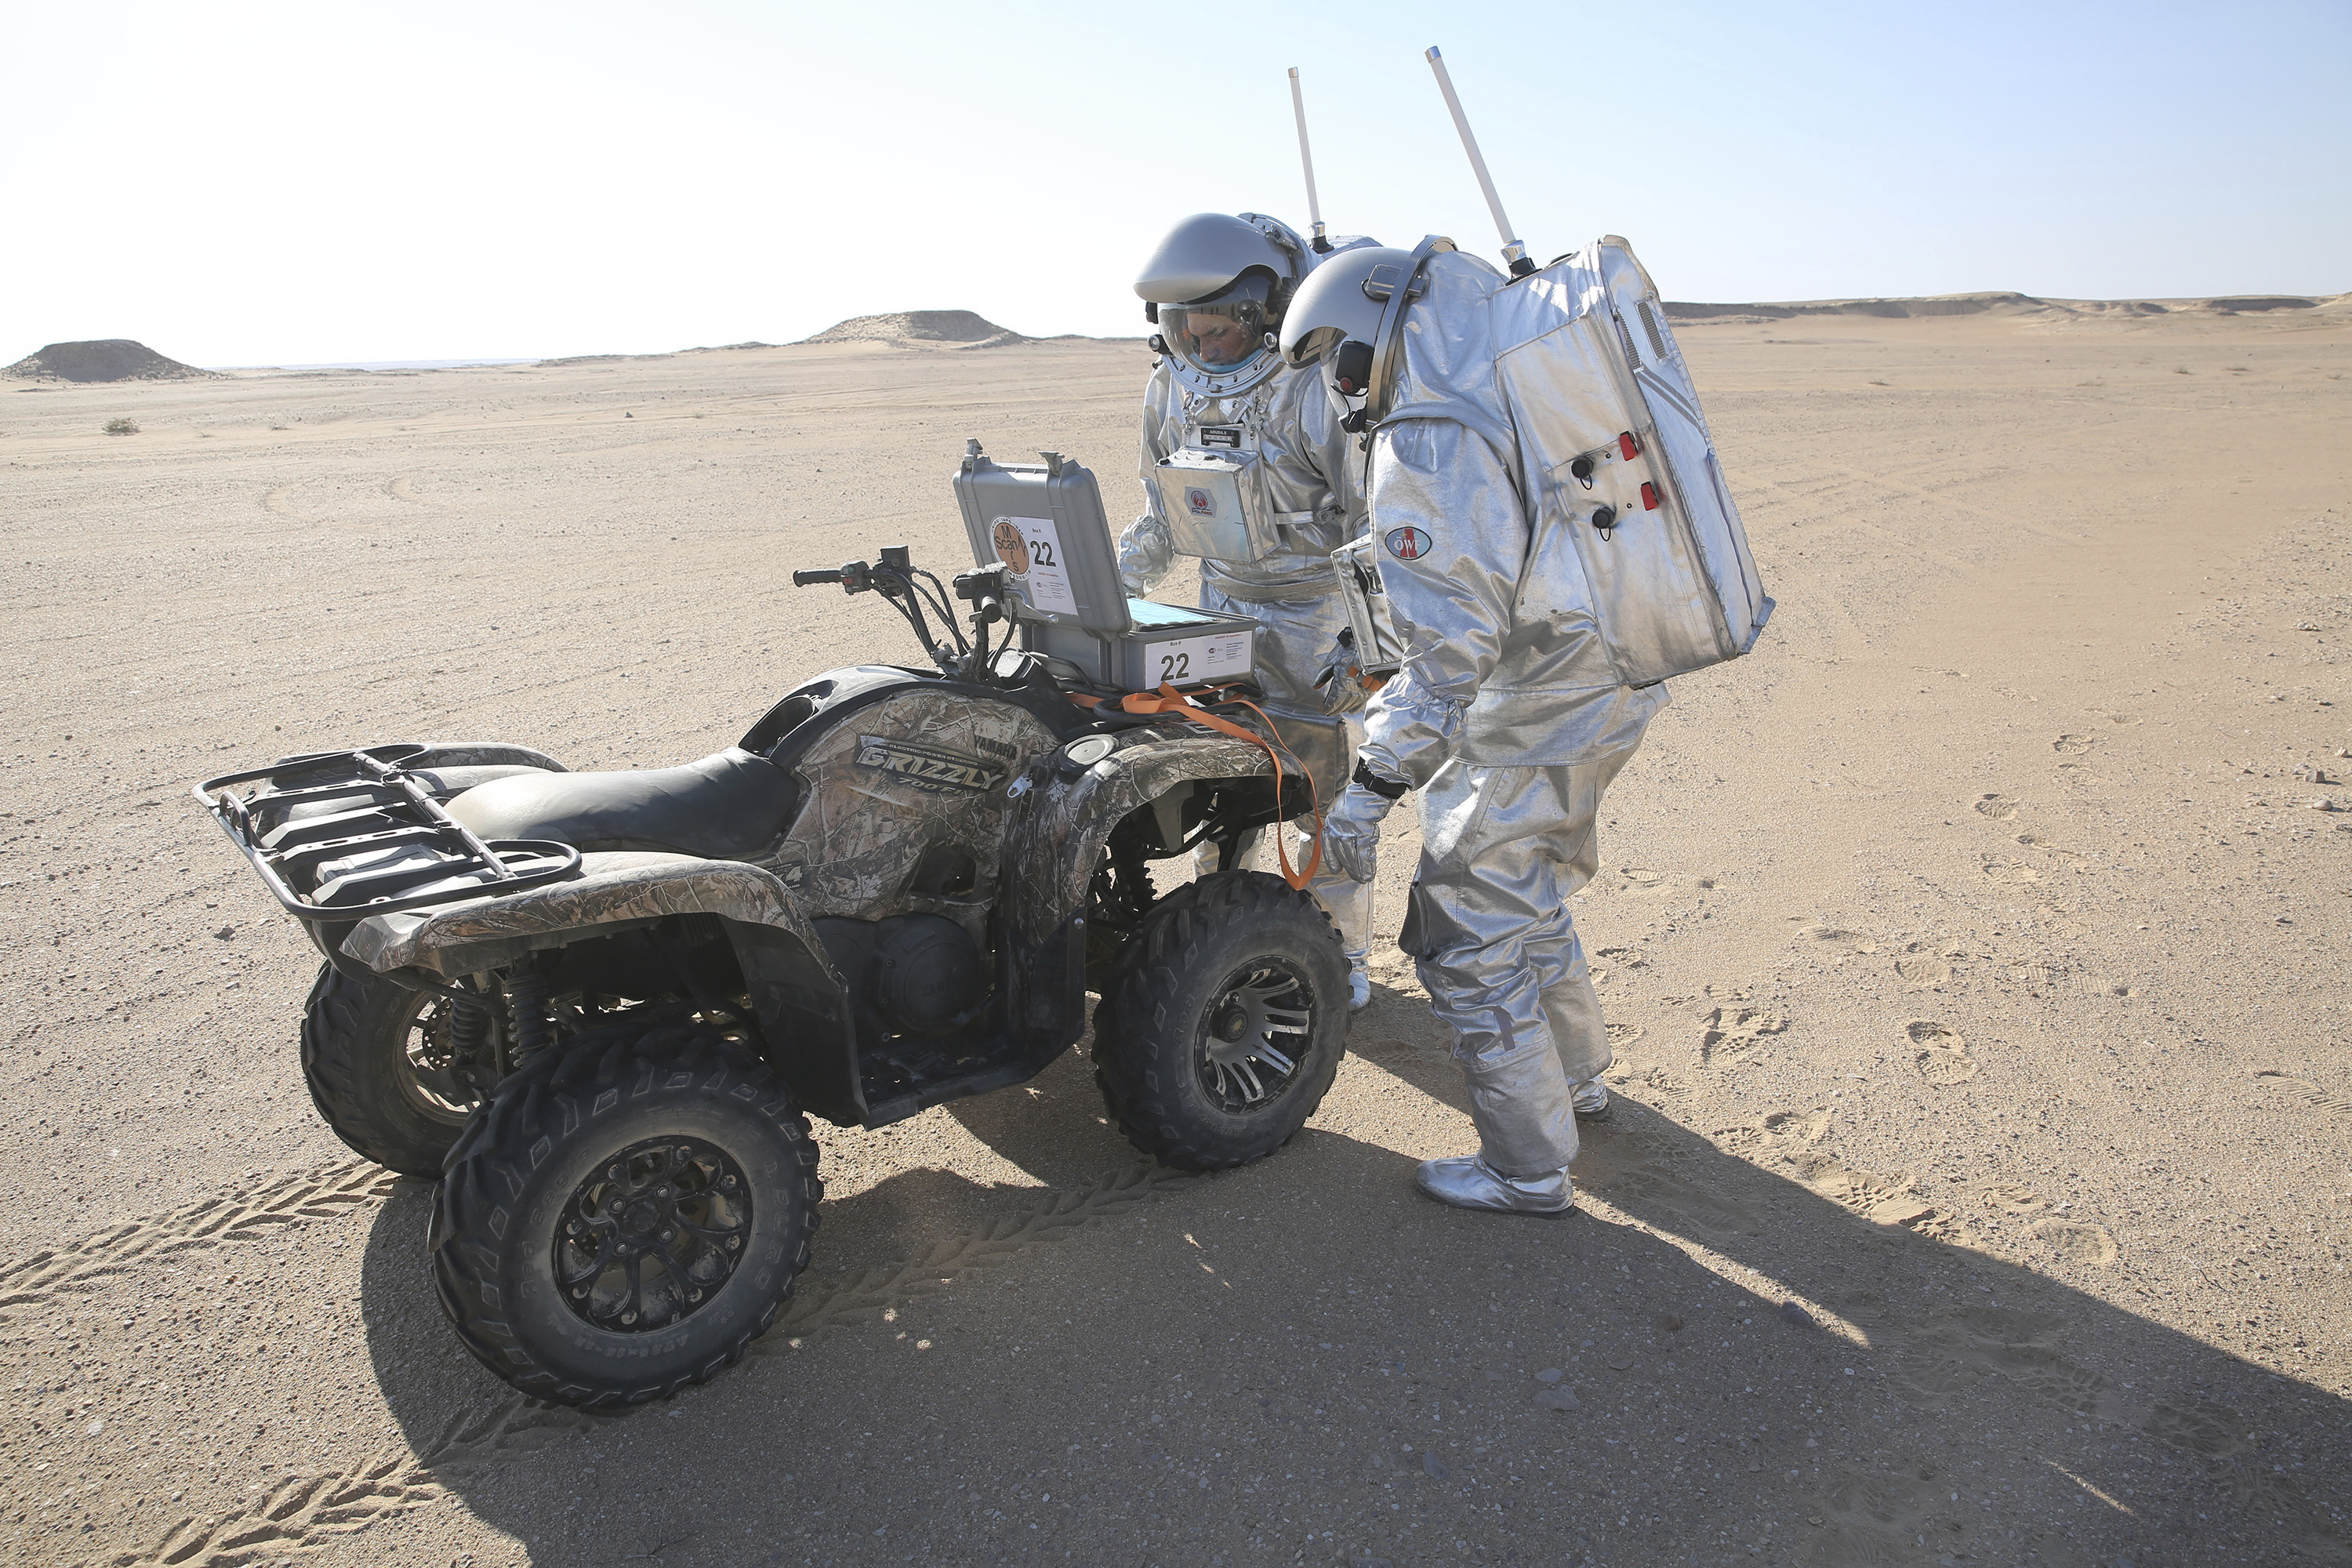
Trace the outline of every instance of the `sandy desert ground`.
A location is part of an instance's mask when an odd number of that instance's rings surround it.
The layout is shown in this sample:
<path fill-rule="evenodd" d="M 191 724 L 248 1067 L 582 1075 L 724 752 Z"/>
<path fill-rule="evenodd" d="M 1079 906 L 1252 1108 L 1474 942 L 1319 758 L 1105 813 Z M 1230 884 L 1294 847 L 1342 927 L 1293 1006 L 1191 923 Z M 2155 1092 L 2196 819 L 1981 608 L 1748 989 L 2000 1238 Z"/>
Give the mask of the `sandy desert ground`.
<path fill-rule="evenodd" d="M 831 665 L 908 653 L 894 620 L 786 574 L 901 542 L 942 569 L 963 559 L 947 476 L 968 435 L 1002 455 L 1057 447 L 1126 488 L 1141 346 L 1073 341 L 966 352 L 847 344 L 409 374 L 316 374 L 0 392 L 0 540 L 5 542 L 5 1026 L 12 1069 L 0 1083 L 0 1558 L 26 1563 L 880 1564 L 2252 1564 L 2352 1563 L 2352 319 L 2335 310 L 2229 319 L 1746 319 L 1682 328 L 1780 614 L 1752 659 L 1688 679 L 1607 804 L 1602 876 L 1576 906 L 1620 1042 L 1618 1116 L 1588 1139 L 1580 1214 L 1540 1222 L 1444 1211 L 1409 1191 L 1413 1162 L 1469 1147 L 1461 1087 L 1407 965 L 1384 946 L 1380 994 L 1312 1130 L 1272 1160 L 1212 1179 L 1150 1169 L 1106 1124 L 1081 1051 L 1031 1084 L 873 1133 L 821 1129 L 829 1197 L 817 1257 L 785 1319 L 742 1366 L 670 1403 L 603 1419 L 518 1400 L 460 1352 L 430 1297 L 420 1249 L 428 1191 L 353 1160 L 314 1115 L 295 1063 L 294 1023 L 317 961 L 185 796 L 190 780 L 298 748 L 404 738 L 511 738 L 583 767 L 669 764 L 725 746 L 788 685 Z M 1401 824 L 1384 853 L 1381 930 L 1392 936 L 1413 845 Z"/>

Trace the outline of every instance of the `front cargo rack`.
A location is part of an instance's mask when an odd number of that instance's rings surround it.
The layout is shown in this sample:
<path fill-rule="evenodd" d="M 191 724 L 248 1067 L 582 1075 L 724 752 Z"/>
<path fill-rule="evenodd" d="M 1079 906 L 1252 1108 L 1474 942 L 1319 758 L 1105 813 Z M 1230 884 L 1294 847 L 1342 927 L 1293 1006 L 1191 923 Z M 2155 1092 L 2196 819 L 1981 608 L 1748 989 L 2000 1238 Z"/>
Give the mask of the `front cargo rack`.
<path fill-rule="evenodd" d="M 505 896 L 572 876 L 582 858 L 576 847 L 546 840 L 482 840 L 448 815 L 424 783 L 399 764 L 425 748 L 400 746 L 296 755 L 260 769 L 217 777 L 194 784 L 193 794 L 249 862 L 284 910 L 308 922 L 342 922 L 487 896 Z"/>

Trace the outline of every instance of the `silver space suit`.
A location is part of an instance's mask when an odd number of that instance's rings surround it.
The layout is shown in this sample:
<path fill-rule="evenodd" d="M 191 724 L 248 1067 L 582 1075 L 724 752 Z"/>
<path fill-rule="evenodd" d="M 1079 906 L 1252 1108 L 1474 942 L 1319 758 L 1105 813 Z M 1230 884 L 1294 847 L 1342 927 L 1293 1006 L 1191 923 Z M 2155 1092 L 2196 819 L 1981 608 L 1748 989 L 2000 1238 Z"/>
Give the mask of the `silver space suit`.
<path fill-rule="evenodd" d="M 1286 226 L 1255 215 L 1201 215 L 1177 226 L 1136 286 L 1148 300 L 1192 300 L 1197 318 L 1211 321 L 1200 295 L 1216 301 L 1255 289 L 1261 299 L 1229 361 L 1206 357 L 1192 337 L 1177 338 L 1181 308 L 1163 302 L 1153 310 L 1167 349 L 1148 380 L 1143 401 L 1140 464 L 1147 508 L 1118 539 L 1119 568 L 1129 593 L 1144 595 L 1164 580 L 1180 551 L 1166 514 L 1160 476 L 1164 460 L 1183 452 L 1253 454 L 1266 519 L 1280 530 L 1278 543 L 1254 560 L 1201 558 L 1200 605 L 1256 618 L 1255 676 L 1271 707 L 1313 715 L 1325 711 L 1315 683 L 1347 618 L 1328 554 L 1363 531 L 1362 454 L 1322 389 L 1315 369 L 1284 365 L 1269 337 L 1290 290 L 1318 259 Z M 1352 1003 L 1360 1007 L 1369 1000 L 1370 888 L 1327 862 L 1309 882 L 1341 933 L 1350 967 Z M 1265 866 L 1265 846 L 1252 844 L 1244 863 Z M 1287 279 L 1261 279 L 1270 264 L 1291 268 Z M 1301 847 L 1291 858 L 1303 867 L 1312 849 Z M 1349 719 L 1351 739 L 1361 740 L 1357 720 Z"/>
<path fill-rule="evenodd" d="M 1578 1152 L 1577 1100 L 1606 1106 L 1597 1077 L 1612 1061 L 1608 1035 L 1566 902 L 1595 872 L 1598 804 L 1667 697 L 1661 684 L 1637 689 L 1619 683 L 1598 632 L 1586 573 L 1567 530 L 1538 530 L 1531 489 L 1547 476 L 1521 474 L 1512 434 L 1495 416 L 1485 298 L 1507 280 L 1490 266 L 1446 247 L 1426 258 L 1421 292 L 1391 312 L 1392 360 L 1375 368 L 1369 353 L 1336 373 L 1340 391 L 1375 394 L 1370 510 L 1381 578 L 1405 652 L 1403 669 L 1370 703 L 1356 778 L 1327 823 L 1327 854 L 1369 879 L 1378 823 L 1395 797 L 1418 789 L 1424 845 L 1399 944 L 1413 959 L 1436 1014 L 1453 1027 L 1481 1145 L 1477 1157 L 1428 1162 L 1417 1176 L 1424 1190 L 1450 1204 L 1522 1212 L 1558 1212 L 1573 1205 L 1567 1168 Z"/>

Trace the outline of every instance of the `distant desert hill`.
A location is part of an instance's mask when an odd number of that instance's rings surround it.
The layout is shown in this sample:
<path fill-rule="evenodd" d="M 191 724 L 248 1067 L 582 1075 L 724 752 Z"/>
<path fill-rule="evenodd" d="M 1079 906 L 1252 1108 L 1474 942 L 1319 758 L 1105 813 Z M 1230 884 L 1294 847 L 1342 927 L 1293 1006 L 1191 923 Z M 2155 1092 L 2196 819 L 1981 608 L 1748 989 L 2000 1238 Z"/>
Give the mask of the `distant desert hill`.
<path fill-rule="evenodd" d="M 887 313 L 849 319 L 802 341 L 808 343 L 878 342 L 902 345 L 937 345 L 965 349 L 1003 346 L 1034 341 L 999 326 L 967 310 L 940 310 Z"/>
<path fill-rule="evenodd" d="M 1817 316 L 1918 318 L 1985 314 L 2057 321 L 2082 319 L 2147 318 L 2172 315 L 2213 319 L 2244 315 L 2326 310 L 2333 317 L 2352 306 L 2352 296 L 2255 296 L 2103 300 L 2042 299 L 2014 291 L 1992 291 L 1930 297 L 1885 298 L 1743 303 L 1664 302 L 1667 317 L 1679 321 L 1755 321 Z"/>
<path fill-rule="evenodd" d="M 29 380 L 60 380 L 78 383 L 210 379 L 215 374 L 170 359 L 134 341 L 123 339 L 51 343 L 0 372 L 0 376 Z"/>

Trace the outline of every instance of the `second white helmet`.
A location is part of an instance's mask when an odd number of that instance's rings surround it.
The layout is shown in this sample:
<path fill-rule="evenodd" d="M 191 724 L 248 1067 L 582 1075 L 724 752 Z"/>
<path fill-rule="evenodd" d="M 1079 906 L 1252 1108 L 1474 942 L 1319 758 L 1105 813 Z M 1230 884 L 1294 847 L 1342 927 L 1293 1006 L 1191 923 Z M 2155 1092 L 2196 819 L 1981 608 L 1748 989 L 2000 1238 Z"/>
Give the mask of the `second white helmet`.
<path fill-rule="evenodd" d="M 1171 373 L 1185 389 L 1205 395 L 1227 396 L 1250 389 L 1282 366 L 1275 337 L 1293 298 L 1318 259 L 1294 229 L 1267 215 L 1202 213 L 1183 219 L 1163 238 L 1135 280 L 1135 292 L 1147 302 L 1147 317 L 1157 325 Z"/>

